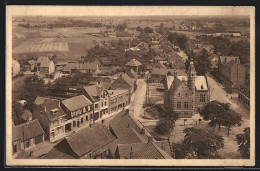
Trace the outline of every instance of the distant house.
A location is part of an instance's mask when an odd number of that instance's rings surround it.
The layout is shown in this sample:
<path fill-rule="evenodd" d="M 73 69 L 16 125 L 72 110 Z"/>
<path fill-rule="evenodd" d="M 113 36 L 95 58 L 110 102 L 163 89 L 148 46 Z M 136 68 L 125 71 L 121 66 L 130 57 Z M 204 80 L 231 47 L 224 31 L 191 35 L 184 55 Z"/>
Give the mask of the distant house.
<path fill-rule="evenodd" d="M 115 138 L 104 125 L 100 124 L 96 124 L 92 126 L 90 127 L 92 128 L 87 127 L 82 129 L 67 137 L 54 146 L 53 149 L 48 152 L 44 157 L 44 159 L 78 159 L 82 158 L 86 159 L 107 158 L 110 154 L 110 150 L 106 148 L 103 151 L 102 147 L 112 142 Z"/>
<path fill-rule="evenodd" d="M 56 71 L 63 71 L 65 67 L 68 63 L 69 62 L 58 62 L 56 65 Z"/>
<path fill-rule="evenodd" d="M 117 36 L 116 32 L 108 32 L 108 37 L 117 37 Z"/>
<path fill-rule="evenodd" d="M 130 103 L 132 92 L 133 94 L 134 88 L 134 87 L 136 83 L 135 79 L 131 78 L 126 74 L 121 74 L 123 75 L 120 75 L 118 79 L 117 79 L 112 83 L 111 88 L 113 90 L 128 90 L 129 96 L 128 102 L 129 101 Z"/>
<path fill-rule="evenodd" d="M 93 73 L 98 73 L 100 72 L 99 68 L 99 64 L 97 63 L 87 62 L 89 63 L 79 63 L 79 69 L 81 73 L 91 73 L 95 74 Z"/>
<path fill-rule="evenodd" d="M 62 111 L 61 105 L 59 100 L 49 100 L 51 101 L 47 101 L 40 105 L 34 108 L 33 113 L 33 117 L 34 119 L 38 119 L 42 127 L 46 134 L 46 139 L 52 142 L 56 141 L 64 137 L 66 132 L 65 131 L 65 122 L 67 119 L 67 117 L 63 110 Z"/>
<path fill-rule="evenodd" d="M 175 69 L 159 68 L 153 68 L 151 74 L 151 78 L 149 80 L 150 82 L 157 83 L 163 83 L 163 80 L 168 73 L 175 74 L 173 73 L 177 72 L 177 75 L 180 76 L 186 75 L 185 70 L 183 69 Z"/>
<path fill-rule="evenodd" d="M 130 70 L 133 69 L 138 75 L 139 73 L 139 69 L 142 64 L 137 60 L 135 59 L 133 59 L 130 61 L 126 64 L 125 63 L 126 69 L 126 70 Z"/>
<path fill-rule="evenodd" d="M 219 58 L 218 55 L 215 54 L 215 53 L 211 53 L 210 52 L 209 57 L 211 64 L 211 70 L 215 69 L 213 68 L 218 68 L 218 62 Z"/>
<path fill-rule="evenodd" d="M 21 150 L 25 150 L 35 146 L 36 145 L 44 141 L 44 132 L 38 120 L 33 120 L 16 126 L 13 123 L 12 128 L 12 153 L 15 154 L 19 153 Z"/>
<path fill-rule="evenodd" d="M 110 58 L 106 57 L 100 57 L 100 60 L 103 65 L 111 65 L 112 64 L 112 60 Z"/>
<path fill-rule="evenodd" d="M 156 56 L 153 60 L 153 62 L 158 63 L 167 63 L 167 59 L 159 56 Z"/>
<path fill-rule="evenodd" d="M 169 64 L 171 64 L 171 66 L 175 69 L 185 69 L 185 64 L 183 59 L 178 53 L 175 53 L 168 55 L 168 58 L 167 56 Z"/>
<path fill-rule="evenodd" d="M 13 59 L 12 62 L 12 75 L 13 77 L 19 75 L 20 71 L 20 65 L 18 61 Z"/>
<path fill-rule="evenodd" d="M 229 59 L 232 57 L 228 58 L 224 58 L 224 61 L 220 56 L 219 69 L 219 73 L 221 74 L 221 78 L 224 83 L 225 81 L 227 91 L 232 92 L 237 92 L 240 86 L 244 84 L 245 83 L 246 75 L 246 70 L 245 66 L 244 66 L 237 61 L 239 61 L 238 59 L 240 58 L 235 58 Z M 234 59 L 236 60 L 233 60 Z"/>
<path fill-rule="evenodd" d="M 239 33 L 232 33 L 232 36 L 235 37 L 241 37 L 241 34 Z"/>
<path fill-rule="evenodd" d="M 54 62 L 48 59 L 48 57 L 46 57 L 42 56 L 38 58 L 36 62 L 37 66 L 39 71 L 45 74 L 51 74 L 55 72 L 55 66 Z"/>
<path fill-rule="evenodd" d="M 220 56 L 219 59 L 219 65 L 223 65 L 228 63 L 228 62 L 232 60 L 236 62 L 240 63 L 240 58 L 237 56 Z"/>
<path fill-rule="evenodd" d="M 250 80 L 248 79 L 245 83 L 244 85 L 240 86 L 238 93 L 238 100 L 243 103 L 246 107 L 250 109 Z"/>
<path fill-rule="evenodd" d="M 186 53 L 181 50 L 178 52 L 176 53 L 181 57 L 184 62 L 188 59 L 188 57 Z"/>
<path fill-rule="evenodd" d="M 72 62 L 68 62 L 68 63 L 64 68 L 62 72 L 65 73 L 73 73 L 79 70 L 79 63 L 76 61 L 70 61 Z"/>
<path fill-rule="evenodd" d="M 36 61 L 34 60 L 29 60 L 25 66 L 25 70 L 28 71 L 33 72 L 37 70 L 36 65 Z"/>

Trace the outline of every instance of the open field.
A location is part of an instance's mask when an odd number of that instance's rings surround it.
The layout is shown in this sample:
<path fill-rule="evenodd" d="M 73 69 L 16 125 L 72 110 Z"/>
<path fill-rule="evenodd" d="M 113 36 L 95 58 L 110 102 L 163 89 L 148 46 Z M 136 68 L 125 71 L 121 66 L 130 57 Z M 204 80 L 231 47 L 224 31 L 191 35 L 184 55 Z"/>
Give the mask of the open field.
<path fill-rule="evenodd" d="M 87 50 L 94 46 L 96 42 L 99 43 L 104 41 L 108 42 L 114 40 L 128 40 L 133 38 L 127 37 L 100 37 L 89 35 L 92 33 L 98 33 L 105 29 L 93 28 L 58 28 L 52 29 L 40 28 L 42 29 L 36 28 L 31 28 L 27 29 L 18 27 L 20 28 L 13 28 L 13 54 L 15 55 L 15 59 L 19 59 L 33 56 L 48 55 L 43 53 L 49 53 L 57 55 L 58 59 L 76 59 L 87 54 Z M 54 46 L 52 50 L 52 46 Z"/>
<path fill-rule="evenodd" d="M 58 51 L 64 52 L 69 51 L 68 44 L 69 43 L 60 43 L 56 42 L 58 43 L 32 43 L 28 45 L 27 44 L 23 44 L 17 47 L 13 50 L 13 53 L 27 53 L 44 52 L 60 52 Z"/>

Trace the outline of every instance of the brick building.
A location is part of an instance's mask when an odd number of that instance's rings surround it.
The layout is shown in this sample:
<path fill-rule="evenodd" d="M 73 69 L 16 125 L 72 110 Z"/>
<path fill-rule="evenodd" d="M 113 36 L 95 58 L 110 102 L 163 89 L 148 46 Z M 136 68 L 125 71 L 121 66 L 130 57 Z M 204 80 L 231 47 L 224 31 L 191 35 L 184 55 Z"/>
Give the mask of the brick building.
<path fill-rule="evenodd" d="M 238 93 L 238 100 L 243 103 L 246 107 L 250 109 L 250 80 L 247 80 L 245 84 L 241 86 L 240 87 Z"/>
<path fill-rule="evenodd" d="M 194 65 L 192 60 L 190 64 L 187 76 L 178 76 L 177 72 L 174 72 L 174 75 L 168 74 L 166 76 L 164 80 L 164 104 L 168 106 L 172 109 L 173 112 L 177 112 L 178 113 L 180 117 L 192 117 L 196 109 L 200 109 L 203 105 L 209 101 L 209 88 L 206 77 L 204 76 L 196 76 Z"/>
<path fill-rule="evenodd" d="M 238 92 L 239 87 L 242 85 L 244 85 L 246 77 L 246 68 L 241 63 L 240 65 L 240 61 L 238 57 L 225 57 L 221 56 L 219 62 L 219 72 L 221 76 L 222 81 L 226 84 L 226 90 L 230 92 Z"/>

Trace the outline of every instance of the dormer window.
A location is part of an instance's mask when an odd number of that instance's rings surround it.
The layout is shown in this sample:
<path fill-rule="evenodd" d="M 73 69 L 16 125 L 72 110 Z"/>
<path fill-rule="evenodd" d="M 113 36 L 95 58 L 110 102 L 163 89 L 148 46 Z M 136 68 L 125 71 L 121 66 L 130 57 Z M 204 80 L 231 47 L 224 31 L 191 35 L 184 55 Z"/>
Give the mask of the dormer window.
<path fill-rule="evenodd" d="M 204 88 L 204 86 L 202 84 L 201 87 L 202 91 Z"/>
<path fill-rule="evenodd" d="M 57 114 L 59 110 L 60 109 L 55 108 L 57 109 L 52 109 L 51 112 L 53 114 Z"/>

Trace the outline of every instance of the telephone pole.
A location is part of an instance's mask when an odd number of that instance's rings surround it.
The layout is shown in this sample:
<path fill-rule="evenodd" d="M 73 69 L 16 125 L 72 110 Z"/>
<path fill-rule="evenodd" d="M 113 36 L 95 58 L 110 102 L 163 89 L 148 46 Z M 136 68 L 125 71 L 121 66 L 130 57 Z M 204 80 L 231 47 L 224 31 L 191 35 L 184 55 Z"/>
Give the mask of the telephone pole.
<path fill-rule="evenodd" d="M 146 86 L 146 104 L 150 104 L 149 95 L 149 77 L 147 77 Z"/>

